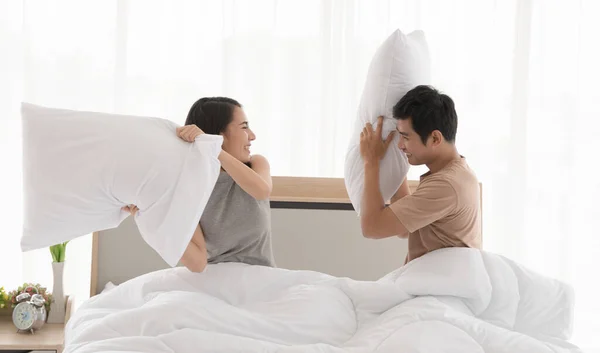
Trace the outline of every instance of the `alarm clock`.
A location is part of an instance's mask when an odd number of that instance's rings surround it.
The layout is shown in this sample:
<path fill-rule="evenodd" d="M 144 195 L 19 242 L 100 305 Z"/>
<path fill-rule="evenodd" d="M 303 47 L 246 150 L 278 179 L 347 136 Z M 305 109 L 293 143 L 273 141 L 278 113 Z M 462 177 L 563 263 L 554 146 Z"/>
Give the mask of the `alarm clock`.
<path fill-rule="evenodd" d="M 36 293 L 32 296 L 28 293 L 22 293 L 17 296 L 16 299 L 18 303 L 13 310 L 12 319 L 13 323 L 17 329 L 17 332 L 26 331 L 33 332 L 42 328 L 46 320 L 47 314 L 45 307 L 45 301 L 42 295 Z"/>

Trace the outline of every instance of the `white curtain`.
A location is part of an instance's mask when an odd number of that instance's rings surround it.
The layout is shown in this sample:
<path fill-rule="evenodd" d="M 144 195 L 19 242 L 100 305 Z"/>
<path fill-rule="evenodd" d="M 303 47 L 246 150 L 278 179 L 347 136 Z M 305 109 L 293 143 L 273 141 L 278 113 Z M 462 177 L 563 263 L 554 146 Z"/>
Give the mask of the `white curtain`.
<path fill-rule="evenodd" d="M 45 250 L 22 256 L 18 247 L 22 219 L 19 103 L 23 100 L 48 106 L 164 117 L 183 124 L 189 106 L 200 96 L 231 95 L 242 103 L 257 134 L 254 151 L 268 156 L 275 175 L 342 177 L 344 155 L 368 66 L 376 47 L 394 30 L 425 30 L 433 60 L 433 83 L 455 99 L 459 116 L 458 147 L 476 171 L 484 187 L 484 245 L 487 250 L 506 255 L 539 272 L 572 283 L 577 293 L 577 308 L 574 341 L 591 352 L 600 352 L 596 334 L 600 329 L 600 291 L 594 274 L 600 266 L 600 235 L 593 223 L 600 217 L 596 200 L 600 199 L 597 157 L 600 122 L 600 39 L 600 2 L 593 0 L 482 0 L 460 1 L 430 0 L 395 1 L 355 0 L 151 1 L 147 0 L 89 1 L 1 0 L 0 5 L 0 129 L 2 238 L 0 254 L 0 285 L 9 286 L 33 278 L 49 283 L 49 252 Z M 68 245 L 67 261 L 79 261 L 88 270 L 89 237 Z M 87 273 L 71 270 L 80 292 L 85 294 Z M 412 168 L 410 176 L 416 179 L 424 168 Z"/>

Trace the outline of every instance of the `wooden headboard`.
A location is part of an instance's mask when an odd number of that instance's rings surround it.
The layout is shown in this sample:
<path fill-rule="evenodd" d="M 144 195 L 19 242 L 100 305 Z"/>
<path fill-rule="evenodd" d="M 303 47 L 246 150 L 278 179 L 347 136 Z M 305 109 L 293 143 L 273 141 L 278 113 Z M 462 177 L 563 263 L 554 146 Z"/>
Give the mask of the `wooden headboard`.
<path fill-rule="evenodd" d="M 289 267 L 299 267 L 289 264 L 297 264 L 304 256 L 324 259 L 331 258 L 332 249 L 338 250 L 338 243 L 345 247 L 348 252 L 364 255 L 366 260 L 376 258 L 380 263 L 380 268 L 368 269 L 366 265 L 355 264 L 357 259 L 344 259 L 343 254 L 338 254 L 334 262 L 325 264 L 330 275 L 349 276 L 348 269 L 354 266 L 360 266 L 362 272 L 356 275 L 357 279 L 373 279 L 380 275 L 382 271 L 390 270 L 402 265 L 406 249 L 406 241 L 399 239 L 386 239 L 375 241 L 365 239 L 361 236 L 358 218 L 352 207 L 343 178 L 273 177 L 273 188 L 271 199 L 273 211 L 274 250 L 280 250 L 275 255 L 279 266 L 278 256 Z M 141 239 L 140 234 L 129 236 L 129 233 L 138 233 L 134 222 L 127 218 L 119 229 L 93 233 L 90 296 L 97 295 L 107 280 L 121 282 L 141 274 L 168 267 Z M 135 249 L 129 249 L 146 260 L 148 264 L 129 261 L 126 266 L 135 267 L 128 276 L 117 275 L 123 265 L 112 265 L 111 273 L 100 273 L 101 247 L 112 254 L 111 258 L 103 256 L 105 263 L 130 259 L 127 249 L 121 249 L 128 246 Z M 307 224 L 304 220 L 309 221 L 319 231 L 328 236 L 298 233 L 299 225 Z M 325 272 L 323 266 L 306 261 L 300 268 Z M 276 244 L 276 238 L 287 232 L 295 233 L 287 236 L 286 244 Z M 329 233 L 350 233 L 347 237 L 333 239 L 336 235 L 329 236 Z M 408 181 L 411 192 L 415 191 L 419 181 Z M 101 240 L 108 243 L 112 236 L 114 243 L 101 245 Z M 333 227 L 337 232 L 327 232 L 328 227 Z M 482 188 L 480 183 L 480 200 L 482 200 Z M 125 235 L 132 239 L 121 241 Z"/>

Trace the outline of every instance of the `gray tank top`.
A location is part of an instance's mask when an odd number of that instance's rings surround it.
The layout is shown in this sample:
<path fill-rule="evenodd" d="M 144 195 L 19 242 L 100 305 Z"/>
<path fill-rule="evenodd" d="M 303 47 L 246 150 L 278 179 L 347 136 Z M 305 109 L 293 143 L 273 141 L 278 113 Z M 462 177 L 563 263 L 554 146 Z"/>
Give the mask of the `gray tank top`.
<path fill-rule="evenodd" d="M 271 214 L 269 200 L 256 200 L 237 185 L 228 173 L 221 171 L 215 186 L 200 221 L 200 225 L 204 234 L 207 249 L 208 263 L 231 262 L 240 262 L 254 265 L 275 266 L 272 252 L 271 237 Z"/>

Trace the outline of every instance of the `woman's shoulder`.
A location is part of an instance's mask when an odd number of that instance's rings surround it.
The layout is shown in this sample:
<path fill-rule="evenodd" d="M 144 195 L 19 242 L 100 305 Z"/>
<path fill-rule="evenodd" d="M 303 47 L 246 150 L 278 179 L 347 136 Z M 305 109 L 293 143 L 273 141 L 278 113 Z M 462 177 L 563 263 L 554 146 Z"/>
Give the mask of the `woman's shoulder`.
<path fill-rule="evenodd" d="M 252 155 L 249 162 L 252 167 L 259 166 L 269 166 L 269 162 L 268 162 L 267 158 L 262 155 L 258 154 L 253 154 L 255 155 Z"/>

